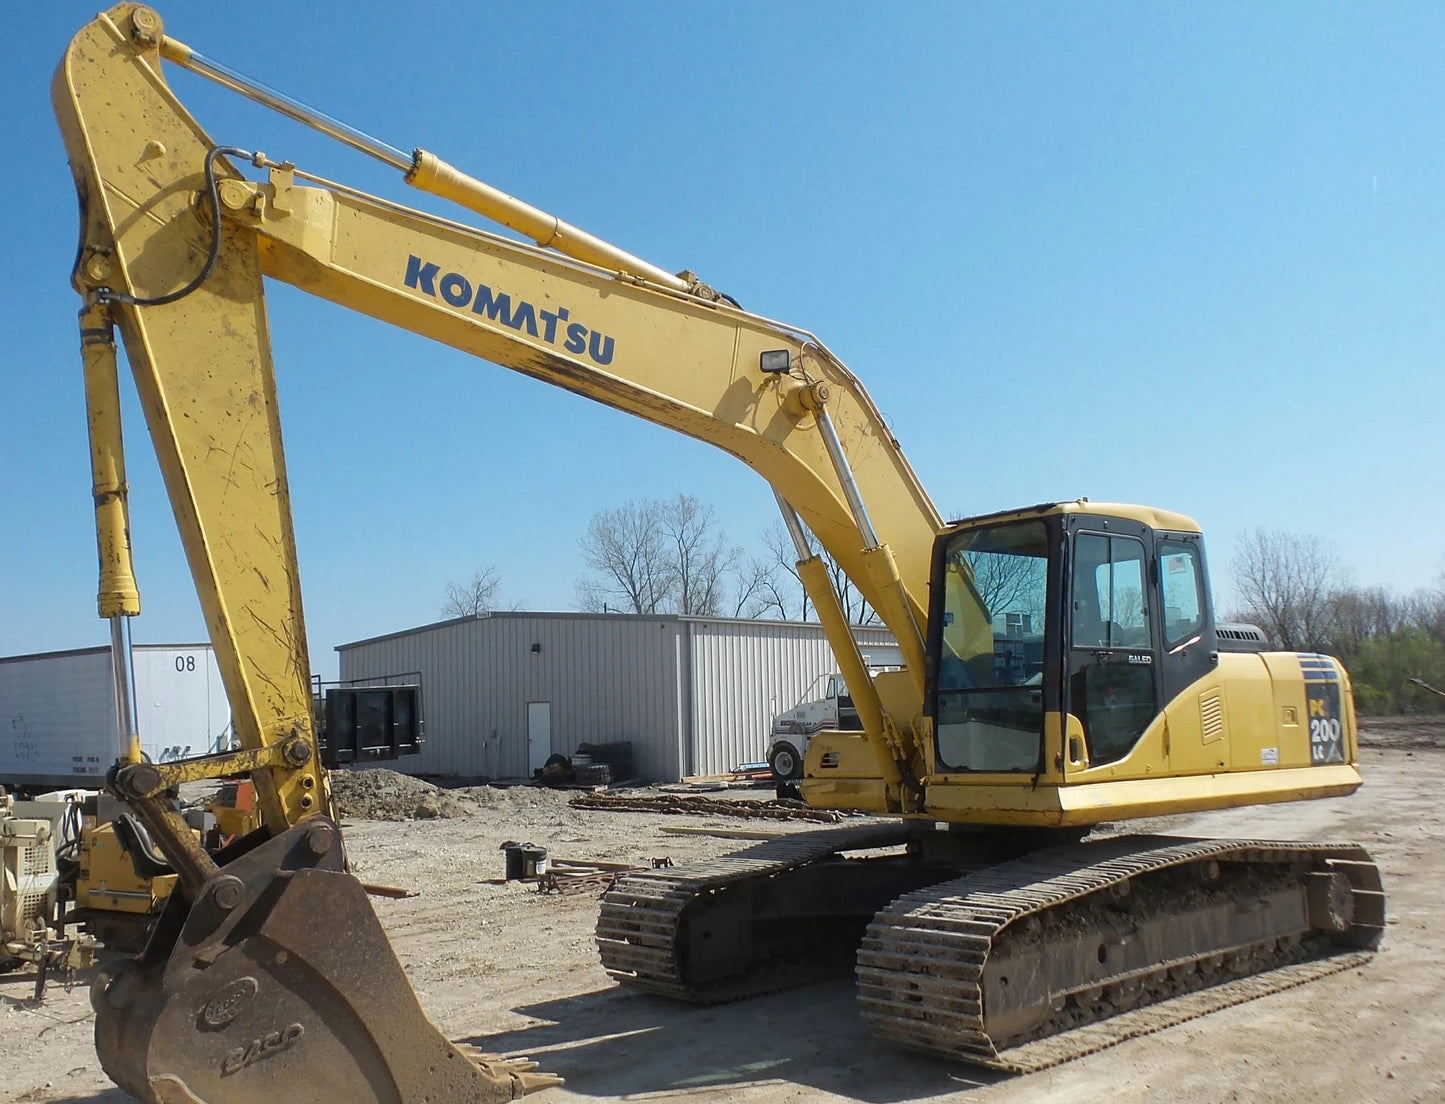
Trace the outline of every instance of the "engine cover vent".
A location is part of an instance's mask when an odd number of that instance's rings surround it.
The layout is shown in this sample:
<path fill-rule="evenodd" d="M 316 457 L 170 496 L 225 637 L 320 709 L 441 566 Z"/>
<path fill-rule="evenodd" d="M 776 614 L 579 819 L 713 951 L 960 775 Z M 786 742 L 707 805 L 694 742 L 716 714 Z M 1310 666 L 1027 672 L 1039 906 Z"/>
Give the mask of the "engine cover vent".
<path fill-rule="evenodd" d="M 1257 626 L 1241 623 L 1219 623 L 1216 628 L 1219 651 L 1252 653 L 1270 650 L 1270 643 L 1264 631 Z"/>
<path fill-rule="evenodd" d="M 1225 725 L 1222 692 L 1218 687 L 1201 695 L 1200 702 L 1202 743 L 1208 744 L 1223 738 Z"/>

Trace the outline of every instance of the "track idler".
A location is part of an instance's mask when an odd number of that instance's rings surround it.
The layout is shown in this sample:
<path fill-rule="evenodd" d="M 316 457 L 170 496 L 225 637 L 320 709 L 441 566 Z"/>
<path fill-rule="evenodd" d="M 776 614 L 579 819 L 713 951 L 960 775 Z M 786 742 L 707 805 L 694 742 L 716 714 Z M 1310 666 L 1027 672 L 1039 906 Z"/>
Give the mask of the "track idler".
<path fill-rule="evenodd" d="M 285 1100 L 345 1104 L 491 1104 L 561 1083 L 561 1078 L 533 1072 L 535 1063 L 486 1054 L 450 1043 L 425 1016 L 359 882 L 345 871 L 340 831 L 333 821 L 317 816 L 234 857 L 207 881 L 192 905 L 173 893 L 144 954 L 97 980 L 93 992 L 97 1051 L 104 1070 L 120 1087 L 147 1104 L 276 1104 Z"/>

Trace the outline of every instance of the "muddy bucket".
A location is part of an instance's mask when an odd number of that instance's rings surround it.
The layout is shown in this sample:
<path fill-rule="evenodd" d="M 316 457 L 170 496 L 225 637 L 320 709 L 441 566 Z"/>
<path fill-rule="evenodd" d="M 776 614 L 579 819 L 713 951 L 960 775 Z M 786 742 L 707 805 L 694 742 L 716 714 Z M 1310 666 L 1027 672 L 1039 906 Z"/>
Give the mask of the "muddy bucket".
<path fill-rule="evenodd" d="M 547 872 L 547 848 L 528 844 L 507 843 L 503 847 L 505 858 L 505 876 L 507 880 L 535 880 Z"/>

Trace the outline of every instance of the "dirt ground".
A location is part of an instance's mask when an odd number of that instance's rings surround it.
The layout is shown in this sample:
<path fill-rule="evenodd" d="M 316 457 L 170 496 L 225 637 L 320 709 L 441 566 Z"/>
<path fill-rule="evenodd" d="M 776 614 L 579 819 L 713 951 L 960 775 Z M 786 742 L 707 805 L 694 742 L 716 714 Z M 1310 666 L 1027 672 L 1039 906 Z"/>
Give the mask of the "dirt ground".
<path fill-rule="evenodd" d="M 833 1100 L 883 1104 L 950 1099 L 975 1104 L 1013 1101 L 1050 1102 L 1264 1101 L 1306 1104 L 1425 1103 L 1445 1100 L 1445 720 L 1367 725 L 1362 759 L 1367 784 L 1351 798 L 1172 818 L 1147 826 L 1181 834 L 1347 840 L 1366 844 L 1382 865 L 1390 902 L 1389 929 L 1383 951 L 1366 967 L 1223 1011 L 1026 1078 L 982 1074 L 958 1063 L 910 1055 L 872 1040 L 854 1008 L 851 984 L 845 980 L 722 1007 L 690 1008 L 619 989 L 605 977 L 592 946 L 596 896 L 543 896 L 520 884 L 490 884 L 504 870 L 499 845 L 509 839 L 545 845 L 554 858 L 641 862 L 665 855 L 677 861 L 723 853 L 746 844 L 723 839 L 663 834 L 663 827 L 778 827 L 727 820 L 574 810 L 560 794 L 526 788 L 432 799 L 444 814 L 397 822 L 349 820 L 348 841 L 362 880 L 417 889 L 420 896 L 374 903 L 425 1008 L 446 1034 L 493 1051 L 531 1054 L 568 1083 L 537 1098 L 539 1104 L 620 1100 L 742 1100 L 759 1104 Z M 40 1007 L 29 1004 L 30 976 L 0 976 L 0 1102 L 127 1101 L 102 1075 L 91 1047 L 92 1018 L 83 981 L 68 993 L 57 985 Z"/>

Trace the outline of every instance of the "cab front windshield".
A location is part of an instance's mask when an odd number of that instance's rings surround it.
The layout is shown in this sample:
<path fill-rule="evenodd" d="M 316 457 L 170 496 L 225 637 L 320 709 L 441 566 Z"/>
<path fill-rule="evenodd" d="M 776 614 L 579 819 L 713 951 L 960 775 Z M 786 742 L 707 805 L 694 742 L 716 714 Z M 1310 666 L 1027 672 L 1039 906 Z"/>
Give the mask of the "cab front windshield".
<path fill-rule="evenodd" d="M 944 605 L 937 679 L 936 739 L 939 762 L 946 769 L 979 771 L 1034 772 L 1039 769 L 1043 723 L 1042 685 L 1047 602 L 1048 540 L 1043 521 L 1025 521 L 964 531 L 951 540 L 944 563 Z"/>

